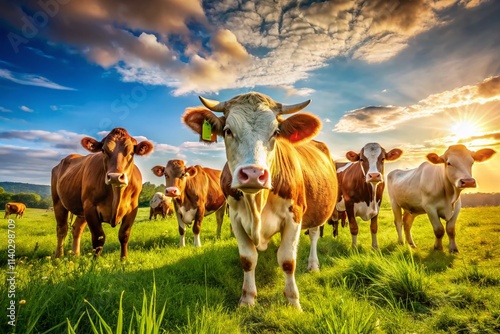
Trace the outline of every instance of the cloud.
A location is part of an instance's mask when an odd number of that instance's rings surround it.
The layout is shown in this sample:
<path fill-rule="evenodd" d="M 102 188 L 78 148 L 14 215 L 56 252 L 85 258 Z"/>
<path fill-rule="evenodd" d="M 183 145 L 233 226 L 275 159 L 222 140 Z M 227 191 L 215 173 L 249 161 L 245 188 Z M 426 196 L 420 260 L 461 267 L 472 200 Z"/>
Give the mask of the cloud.
<path fill-rule="evenodd" d="M 404 107 L 392 106 L 373 106 L 365 107 L 350 111 L 343 116 L 335 126 L 333 131 L 338 132 L 375 133 L 395 129 L 397 125 L 410 120 L 425 117 L 443 112 L 453 108 L 461 108 L 476 104 L 483 104 L 495 101 L 500 101 L 500 76 L 495 77 L 490 77 L 475 85 L 467 85 L 452 90 L 430 95 L 424 99 L 412 105 Z"/>
<path fill-rule="evenodd" d="M 308 88 L 293 89 L 298 81 L 308 79 L 313 71 L 328 66 L 333 58 L 350 57 L 369 63 L 385 62 L 405 50 L 412 38 L 448 22 L 440 18 L 441 13 L 451 8 L 463 11 L 481 5 L 481 0 L 373 0 L 343 0 L 320 2 L 303 2 L 298 5 L 292 0 L 273 2 L 264 0 L 203 2 L 199 0 L 151 0 L 147 7 L 133 0 L 85 1 L 72 1 L 60 6 L 58 14 L 50 17 L 47 24 L 37 37 L 68 45 L 91 61 L 105 68 L 115 69 L 122 77 L 122 81 L 172 87 L 174 95 L 215 92 L 225 89 L 252 88 L 260 85 L 289 87 L 288 94 L 307 96 L 311 92 Z M 2 15 L 18 32 L 23 28 L 23 17 L 42 8 L 37 0 L 28 0 L 21 6 L 12 1 L 2 5 Z M 3 71 L 2 77 L 20 83 L 59 89 L 70 89 L 40 77 L 16 75 Z"/>
<path fill-rule="evenodd" d="M 29 107 L 22 105 L 24 106 L 20 106 L 19 109 L 25 112 L 30 112 L 30 113 L 34 111 L 34 110 L 29 108 Z"/>
<path fill-rule="evenodd" d="M 0 112 L 13 112 L 11 110 L 4 107 L 0 106 Z"/>
<path fill-rule="evenodd" d="M 13 130 L 9 131 L 4 131 L 0 132 L 0 139 L 9 140 L 21 140 L 41 144 L 48 144 L 55 148 L 62 148 L 74 151 L 81 148 L 80 140 L 85 136 L 83 135 L 63 130 L 52 132 L 41 130 Z"/>
<path fill-rule="evenodd" d="M 62 90 L 75 90 L 75 89 L 68 87 L 63 86 L 53 82 L 46 78 L 41 76 L 30 74 L 12 72 L 12 71 L 5 69 L 0 69 L 0 78 L 24 85 L 28 85 L 42 87 L 51 89 Z"/>

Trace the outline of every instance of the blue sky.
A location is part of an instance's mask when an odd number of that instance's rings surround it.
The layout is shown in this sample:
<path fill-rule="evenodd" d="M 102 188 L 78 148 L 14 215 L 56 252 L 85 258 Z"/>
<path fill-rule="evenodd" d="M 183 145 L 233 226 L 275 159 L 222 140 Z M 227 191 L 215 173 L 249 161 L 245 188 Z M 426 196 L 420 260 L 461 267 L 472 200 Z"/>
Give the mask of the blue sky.
<path fill-rule="evenodd" d="M 249 91 L 259 91 L 282 103 L 290 104 L 312 99 L 307 111 L 318 115 L 324 123 L 318 139 L 327 143 L 335 159 L 343 159 L 347 150 L 359 151 L 367 142 L 378 142 L 388 150 L 397 147 L 405 151 L 399 161 L 387 164 L 386 169 L 417 167 L 430 152 L 443 153 L 447 146 L 460 142 L 475 150 L 486 147 L 500 151 L 500 10 L 500 1 L 460 0 L 367 1 L 353 0 L 323 1 L 201 1 L 183 0 L 138 2 L 133 0 L 85 1 L 68 0 L 8 1 L 0 2 L 0 181 L 11 181 L 50 184 L 50 169 L 69 153 L 87 154 L 79 143 L 83 135 L 99 139 L 114 127 L 123 127 L 139 140 L 148 139 L 156 145 L 151 156 L 135 158 L 145 180 L 158 184 L 163 181 L 152 174 L 151 167 L 175 158 L 185 159 L 187 163 L 219 168 L 223 166 L 225 155 L 222 142 L 209 146 L 199 143 L 196 135 L 179 121 L 185 108 L 200 105 L 198 95 L 221 101 Z M 499 153 L 489 161 L 473 167 L 481 192 L 500 191 Z"/>

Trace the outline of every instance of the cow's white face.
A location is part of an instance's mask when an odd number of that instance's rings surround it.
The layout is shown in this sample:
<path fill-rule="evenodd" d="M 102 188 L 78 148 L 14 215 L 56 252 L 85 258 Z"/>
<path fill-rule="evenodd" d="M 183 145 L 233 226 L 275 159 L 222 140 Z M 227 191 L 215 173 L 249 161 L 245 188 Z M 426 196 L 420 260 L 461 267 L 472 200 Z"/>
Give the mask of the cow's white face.
<path fill-rule="evenodd" d="M 477 186 L 476 181 L 472 176 L 472 166 L 475 161 L 481 162 L 490 158 L 496 151 L 489 149 L 482 149 L 476 152 L 470 151 L 463 145 L 451 145 L 441 157 L 434 153 L 427 154 L 427 159 L 434 164 L 444 164 L 445 177 L 458 189 L 469 188 L 473 188 Z"/>
<path fill-rule="evenodd" d="M 375 183 L 384 182 L 384 161 L 392 161 L 397 159 L 401 156 L 402 152 L 400 149 L 393 149 L 388 152 L 377 143 L 369 143 L 364 146 L 359 154 L 352 151 L 348 152 L 346 156 L 350 161 L 354 162 L 359 161 L 367 183 Z"/>
<path fill-rule="evenodd" d="M 276 136 L 278 133 L 278 122 L 275 115 L 271 110 L 267 110 L 247 108 L 235 108 L 229 112 L 223 131 L 223 135 L 226 149 L 226 154 L 228 165 L 233 177 L 232 184 L 232 188 L 238 188 L 247 192 L 255 192 L 261 189 L 271 189 L 270 165 L 273 158 Z"/>

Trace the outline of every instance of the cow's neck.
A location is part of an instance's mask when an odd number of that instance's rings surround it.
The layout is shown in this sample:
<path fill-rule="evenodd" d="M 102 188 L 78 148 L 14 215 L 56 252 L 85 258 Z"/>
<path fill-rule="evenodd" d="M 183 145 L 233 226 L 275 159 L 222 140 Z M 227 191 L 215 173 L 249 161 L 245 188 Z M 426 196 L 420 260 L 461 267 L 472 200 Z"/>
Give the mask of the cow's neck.
<path fill-rule="evenodd" d="M 126 187 L 120 187 L 112 186 L 111 185 L 113 194 L 112 207 L 111 217 L 110 224 L 113 228 L 114 227 L 119 224 L 125 214 L 124 205 L 122 205 L 122 201 L 124 196 L 125 190 Z"/>
<path fill-rule="evenodd" d="M 243 200 L 244 198 L 245 205 L 251 219 L 250 237 L 256 247 L 260 244 L 261 219 L 261 214 L 266 201 L 270 191 L 262 190 L 255 194 L 244 193 Z"/>

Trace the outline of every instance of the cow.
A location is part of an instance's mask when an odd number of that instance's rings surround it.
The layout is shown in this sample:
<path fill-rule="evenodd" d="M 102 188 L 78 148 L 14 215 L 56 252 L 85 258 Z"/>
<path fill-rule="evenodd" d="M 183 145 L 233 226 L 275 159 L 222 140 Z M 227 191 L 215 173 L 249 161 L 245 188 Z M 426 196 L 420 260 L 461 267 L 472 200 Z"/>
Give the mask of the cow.
<path fill-rule="evenodd" d="M 166 196 L 161 192 L 156 192 L 150 201 L 150 214 L 149 219 L 150 221 L 153 217 L 156 221 L 157 215 L 161 215 L 165 219 L 167 215 L 171 216 L 174 211 L 173 204 L 171 198 Z"/>
<path fill-rule="evenodd" d="M 261 93 L 251 92 L 234 97 L 224 103 L 199 97 L 201 101 L 209 110 L 202 107 L 187 108 L 181 120 L 194 131 L 202 135 L 203 124 L 210 123 L 212 133 L 224 137 L 227 161 L 221 176 L 221 184 L 229 205 L 231 226 L 237 241 L 241 265 L 244 272 L 242 294 L 239 302 L 240 306 L 254 305 L 257 294 L 255 274 L 259 251 L 266 250 L 269 242 L 276 233 L 281 233 L 281 241 L 277 254 L 278 262 L 285 275 L 284 294 L 289 304 L 300 310 L 299 293 L 295 280 L 296 258 L 301 229 L 309 229 L 311 244 L 308 266 L 308 270 L 319 270 L 319 264 L 316 247 L 319 236 L 319 228 L 332 214 L 337 195 L 336 176 L 328 148 L 325 144 L 310 140 L 320 131 L 321 121 L 313 115 L 305 113 L 283 118 L 283 115 L 295 113 L 306 107 L 310 100 L 295 105 L 284 105 Z M 212 111 L 224 113 L 218 118 Z"/>
<path fill-rule="evenodd" d="M 192 229 L 194 236 L 194 246 L 201 246 L 200 235 L 202 222 L 204 217 L 215 212 L 216 214 L 217 227 L 216 236 L 220 238 L 222 225 L 226 206 L 226 200 L 220 185 L 220 179 L 221 171 L 197 165 L 186 167 L 183 160 L 174 159 L 167 162 L 166 166 L 156 166 L 152 168 L 153 173 L 159 177 L 165 177 L 166 184 L 165 195 L 173 199 L 174 206 L 178 224 L 178 228 L 180 237 L 179 242 L 180 247 L 185 247 L 185 235 L 186 225 L 190 226 L 194 222 Z"/>
<path fill-rule="evenodd" d="M 5 214 L 4 219 L 8 218 L 11 214 L 16 214 L 16 219 L 19 218 L 17 217 L 22 218 L 24 213 L 26 209 L 26 205 L 24 203 L 16 202 L 9 202 L 5 204 Z"/>
<path fill-rule="evenodd" d="M 429 153 L 426 157 L 428 161 L 423 163 L 415 169 L 405 170 L 396 169 L 388 174 L 388 191 L 394 217 L 394 221 L 398 235 L 398 243 L 403 244 L 402 228 L 404 225 L 404 231 L 407 243 L 412 247 L 417 247 L 411 235 L 411 228 L 415 217 L 426 213 L 433 227 L 435 237 L 434 250 L 443 250 L 442 239 L 446 230 L 449 240 L 449 253 L 459 253 L 455 240 L 455 226 L 461 207 L 460 193 L 465 189 L 476 187 L 476 180 L 471 176 L 473 163 L 486 161 L 496 152 L 490 148 L 481 149 L 475 152 L 469 150 L 463 145 L 450 145 L 444 154 L 440 156 L 435 153 Z M 446 228 L 444 229 L 440 219 L 446 220 Z"/>
<path fill-rule="evenodd" d="M 351 162 L 344 164 L 336 163 L 337 171 L 339 195 L 335 211 L 331 219 L 334 230 L 333 232 L 334 236 L 338 235 L 338 220 L 337 215 L 343 216 L 343 211 L 347 215 L 352 239 L 352 247 L 357 247 L 358 225 L 355 217 L 359 217 L 365 221 L 371 220 L 370 227 L 372 239 L 372 249 L 379 249 L 377 237 L 378 225 L 378 216 L 385 186 L 384 178 L 384 167 L 385 161 L 393 161 L 398 159 L 402 155 L 402 150 L 397 148 L 387 151 L 378 143 L 368 143 L 363 147 L 359 153 L 352 151 L 346 152 L 346 158 Z"/>
<path fill-rule="evenodd" d="M 68 231 L 68 212 L 73 213 L 76 217 L 72 225 L 73 243 L 72 250 L 75 255 L 80 255 L 80 241 L 84 228 L 88 224 L 92 237 L 92 245 L 95 258 L 101 254 L 105 241 L 105 236 L 102 226 L 102 222 L 107 222 L 113 227 L 121 223 L 119 231 L 119 239 L 121 246 L 121 259 L 126 259 L 130 232 L 138 210 L 138 203 L 139 195 L 142 189 L 142 177 L 138 167 L 134 163 L 134 155 L 143 156 L 153 151 L 153 144 L 148 141 L 137 142 L 124 128 L 116 128 L 100 141 L 90 137 L 84 137 L 81 141 L 81 145 L 93 154 L 83 156 L 78 154 L 72 154 L 66 157 L 52 169 L 51 190 L 55 215 L 57 223 L 57 247 L 55 253 L 56 258 L 64 256 L 64 241 Z"/>

